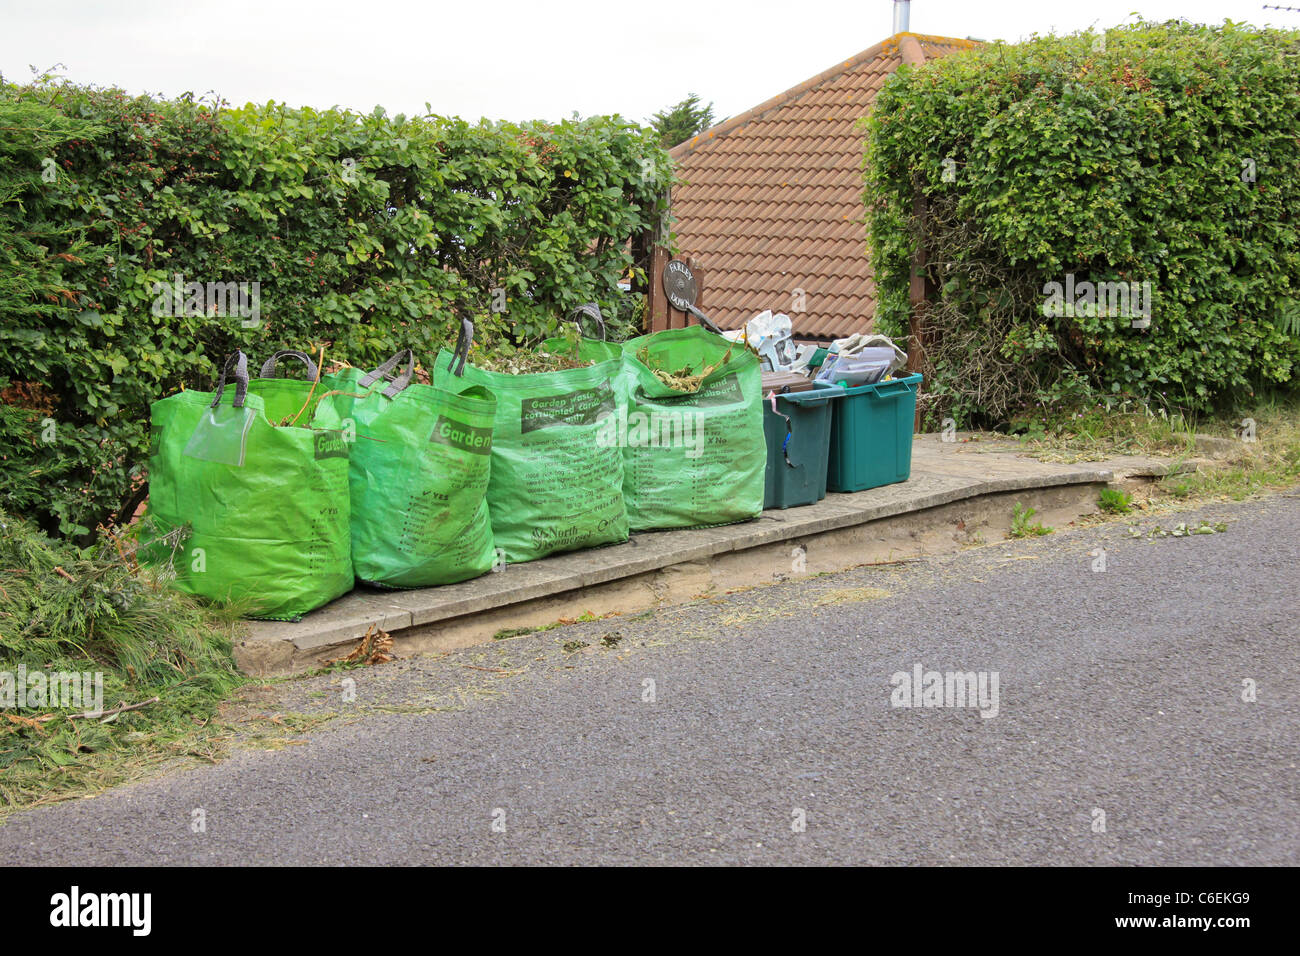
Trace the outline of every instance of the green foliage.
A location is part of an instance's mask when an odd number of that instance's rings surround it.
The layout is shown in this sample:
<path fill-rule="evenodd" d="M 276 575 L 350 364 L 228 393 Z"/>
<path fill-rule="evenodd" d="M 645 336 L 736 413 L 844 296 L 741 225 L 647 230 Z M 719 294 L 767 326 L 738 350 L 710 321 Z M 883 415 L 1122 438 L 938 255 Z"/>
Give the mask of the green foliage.
<path fill-rule="evenodd" d="M 129 519 L 144 491 L 149 403 L 180 388 L 211 388 L 219 360 L 236 346 L 258 358 L 277 348 L 329 346 L 329 358 L 367 367 L 408 345 L 429 366 L 436 349 L 453 338 L 462 315 L 475 319 L 480 343 L 537 341 L 580 303 L 595 301 L 618 329 L 633 322 L 643 298 L 621 291 L 621 280 L 643 288 L 647 263 L 638 242 L 662 217 L 672 169 L 653 132 L 612 117 L 515 124 L 287 108 L 275 103 L 230 109 L 185 97 L 168 101 L 42 79 L 23 85 L 0 84 L 0 367 L 0 505 L 36 518 L 46 531 L 78 536 L 85 544 L 99 522 Z M 231 300 L 215 303 L 211 284 L 241 284 L 250 295 L 240 311 Z"/>
<path fill-rule="evenodd" d="M 1276 321 L 1279 329 L 1284 336 L 1300 338 L 1300 304 L 1294 300 L 1287 300 L 1279 310 Z"/>
<path fill-rule="evenodd" d="M 1036 513 L 1036 508 L 1023 506 L 1019 501 L 1014 505 L 1012 525 L 1007 535 L 1010 538 L 1017 539 L 1035 536 L 1043 536 L 1053 532 L 1054 528 L 1042 525 L 1041 522 L 1029 523 Z"/>
<path fill-rule="evenodd" d="M 1103 513 L 1112 514 L 1129 514 L 1132 510 L 1132 495 L 1117 489 L 1103 488 L 1099 495 L 1098 506 Z"/>
<path fill-rule="evenodd" d="M 62 785 L 72 786 L 71 777 L 90 772 L 85 761 L 128 749 L 147 737 L 200 723 L 213 714 L 219 702 L 241 682 L 230 657 L 233 614 L 218 617 L 140 571 L 133 560 L 131 542 L 109 537 L 86 549 L 45 537 L 30 523 L 0 509 L 0 670 L 15 680 L 21 665 L 27 672 L 102 674 L 104 712 L 158 698 L 154 704 L 101 719 L 73 717 L 81 711 L 57 706 L 18 707 L 0 722 L 0 812 L 13 802 L 26 802 L 49 786 L 49 771 L 63 767 Z"/>
<path fill-rule="evenodd" d="M 0 504 L 17 514 L 48 516 L 45 525 L 88 539 L 95 524 L 115 517 L 119 509 L 134 510 L 130 502 L 138 500 L 144 489 L 142 465 L 127 465 L 133 455 L 133 443 L 146 440 L 147 422 L 127 422 L 120 418 L 102 425 L 94 421 L 77 424 L 55 420 L 50 391 L 11 386 L 0 390 L 0 439 L 6 443 L 0 454 Z M 48 410 L 11 404 L 34 400 Z M 119 504 L 126 495 L 128 504 Z"/>
<path fill-rule="evenodd" d="M 692 94 L 674 106 L 656 113 L 650 118 L 650 124 L 659 136 L 659 143 L 668 150 L 714 125 L 715 121 L 712 102 L 702 107 L 698 95 Z"/>
<path fill-rule="evenodd" d="M 868 125 L 864 186 L 882 332 L 906 336 L 911 253 L 922 242 L 935 295 L 929 319 L 935 340 L 926 347 L 932 413 L 999 425 L 1033 403 L 1123 394 L 1189 409 L 1210 409 L 1270 384 L 1294 383 L 1300 348 L 1294 301 L 1300 270 L 1300 235 L 1294 217 L 1300 195 L 1300 33 L 1228 23 L 1219 27 L 1142 23 L 1104 33 L 1039 37 L 1018 46 L 992 45 L 901 70 L 885 84 Z M 1044 314 L 1051 281 L 1064 284 L 1069 273 L 1079 282 L 1151 283 L 1150 328 L 1134 328 L 1130 317 L 1085 301 L 1066 304 L 1059 315 Z M 924 218 L 913 216 L 917 192 L 927 200 Z"/>

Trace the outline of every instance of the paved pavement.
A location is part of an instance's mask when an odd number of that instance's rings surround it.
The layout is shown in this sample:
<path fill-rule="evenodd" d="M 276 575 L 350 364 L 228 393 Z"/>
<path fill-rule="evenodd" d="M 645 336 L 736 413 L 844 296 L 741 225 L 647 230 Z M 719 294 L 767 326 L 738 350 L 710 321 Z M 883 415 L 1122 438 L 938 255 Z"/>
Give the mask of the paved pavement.
<path fill-rule="evenodd" d="M 246 638 L 235 646 L 236 661 L 243 672 L 260 676 L 280 676 L 317 669 L 322 662 L 339 657 L 375 625 L 393 635 L 401 647 L 406 637 L 422 634 L 426 625 L 452 621 L 454 626 L 443 630 L 440 650 L 466 646 L 463 628 L 472 628 L 479 612 L 498 612 L 512 606 L 518 614 L 526 614 L 519 605 L 684 564 L 782 542 L 800 542 L 819 534 L 1004 492 L 1042 490 L 1106 482 L 1123 475 L 1163 475 L 1170 469 L 1194 469 L 1195 462 L 1174 462 L 1142 456 L 1125 456 L 1097 462 L 1058 463 L 1031 459 L 1017 440 L 960 432 L 951 443 L 936 434 L 917 435 L 913 442 L 910 480 L 855 494 L 830 494 L 814 505 L 767 512 L 758 520 L 716 527 L 640 533 L 624 544 L 549 556 L 456 584 L 402 591 L 376 591 L 360 588 L 295 622 L 251 622 Z"/>
<path fill-rule="evenodd" d="M 749 863 L 1300 864 L 1300 654 L 1300 495 L 1291 494 L 1176 516 L 1135 519 L 1141 529 L 1202 517 L 1228 522 L 1223 534 L 1134 539 L 1123 522 L 979 548 L 943 558 L 802 579 L 655 613 L 576 624 L 431 658 L 280 684 L 252 694 L 254 707 L 341 714 L 293 747 L 245 751 L 220 764 L 176 772 L 102 796 L 19 814 L 0 829 L 0 857 L 8 863 L 138 864 Z M 998 673 L 997 715 L 982 717 L 978 707 L 891 707 L 892 675 L 924 670 Z M 1254 681 L 1255 701 L 1242 700 L 1246 680 Z"/>

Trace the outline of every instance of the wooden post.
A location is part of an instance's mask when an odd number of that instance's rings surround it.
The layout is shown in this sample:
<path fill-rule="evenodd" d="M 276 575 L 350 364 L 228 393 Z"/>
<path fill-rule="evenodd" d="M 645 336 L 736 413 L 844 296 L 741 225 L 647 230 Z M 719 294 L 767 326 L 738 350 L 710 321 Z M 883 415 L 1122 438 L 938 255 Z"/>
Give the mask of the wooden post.
<path fill-rule="evenodd" d="M 696 280 L 697 295 L 695 304 L 697 309 L 707 314 L 704 304 L 706 300 L 705 290 L 706 292 L 705 272 L 693 257 L 687 257 L 686 262 Z M 699 324 L 698 320 L 688 313 L 681 312 L 681 327 L 684 328 L 692 324 Z"/>
<path fill-rule="evenodd" d="M 672 308 L 663 289 L 663 274 L 665 268 L 672 258 L 669 252 L 666 223 L 670 214 L 666 212 L 659 224 L 642 237 L 642 241 L 648 243 L 652 251 L 650 257 L 647 321 L 647 331 L 654 332 L 669 329 L 685 328 L 692 324 L 698 324 L 696 319 L 688 313 Z M 705 274 L 694 257 L 686 257 L 685 261 L 695 278 L 697 291 L 695 307 L 705 312 Z"/>
<path fill-rule="evenodd" d="M 655 224 L 641 237 L 649 250 L 648 262 L 647 291 L 648 303 L 645 332 L 654 332 L 673 327 L 673 310 L 667 299 L 663 286 L 663 270 L 671 258 L 668 246 L 670 238 L 668 226 L 671 214 L 671 191 L 666 196 L 665 212 Z"/>
<path fill-rule="evenodd" d="M 924 366 L 925 344 L 929 333 L 926 320 L 930 301 L 934 298 L 936 291 L 927 277 L 926 265 L 927 261 L 924 239 L 926 232 L 927 207 L 924 196 L 918 188 L 914 190 L 913 217 L 918 233 L 922 238 L 913 254 L 909 290 L 910 313 L 909 320 L 908 372 L 920 372 Z M 900 54 L 904 63 L 915 65 L 923 64 L 926 59 L 924 51 L 915 36 L 906 33 L 902 38 L 899 47 Z M 919 404 L 914 421 L 914 430 L 919 430 L 921 423 L 921 412 Z"/>
<path fill-rule="evenodd" d="M 652 245 L 650 261 L 648 297 L 647 326 L 643 331 L 650 332 L 660 331 L 668 328 L 670 306 L 663 288 L 662 278 L 664 267 L 670 259 L 667 249 L 656 242 Z"/>
<path fill-rule="evenodd" d="M 925 346 L 928 333 L 926 318 L 930 302 L 936 291 L 926 272 L 927 257 L 924 242 L 927 207 L 924 196 L 918 188 L 914 194 L 913 217 L 918 233 L 922 238 L 913 254 L 911 268 L 909 291 L 910 315 L 907 372 L 920 372 L 924 366 Z M 919 430 L 921 426 L 921 410 L 918 406 L 914 421 L 914 429 Z"/>
<path fill-rule="evenodd" d="M 664 267 L 672 260 L 666 247 L 656 246 L 654 250 L 653 263 L 653 271 L 649 293 L 648 332 L 685 328 L 692 324 L 698 324 L 697 320 L 688 313 L 674 308 L 668 301 L 663 289 L 663 277 Z M 685 261 L 696 279 L 697 290 L 696 307 L 703 311 L 704 291 L 704 272 L 693 257 L 687 257 Z"/>

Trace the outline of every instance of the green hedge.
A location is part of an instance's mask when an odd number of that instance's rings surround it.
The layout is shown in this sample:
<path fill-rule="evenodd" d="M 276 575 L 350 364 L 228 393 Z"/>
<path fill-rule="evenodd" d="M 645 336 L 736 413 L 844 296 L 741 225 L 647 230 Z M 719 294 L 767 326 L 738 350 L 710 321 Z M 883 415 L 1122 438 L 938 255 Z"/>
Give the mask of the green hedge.
<path fill-rule="evenodd" d="M 626 326 L 638 303 L 617 285 L 627 274 L 644 283 L 644 262 L 633 262 L 630 243 L 661 216 L 671 175 L 669 161 L 652 133 L 613 116 L 521 125 L 287 108 L 278 104 L 216 109 L 190 98 L 167 101 L 45 80 L 0 86 L 0 506 L 35 517 L 46 530 L 85 536 L 98 522 L 123 517 L 143 495 L 149 402 L 182 387 L 210 388 L 218 359 L 238 345 L 257 358 L 278 347 L 329 344 L 329 357 L 367 366 L 408 345 L 427 363 L 452 332 L 458 312 L 476 318 L 480 342 L 533 340 L 552 331 L 558 317 L 593 299 Z M 173 302 L 167 292 L 179 282 L 183 294 Z"/>
<path fill-rule="evenodd" d="M 883 331 L 906 335 L 912 250 L 923 242 L 934 291 L 928 329 L 930 410 L 973 423 L 1004 422 L 1031 405 L 1103 391 L 1135 395 L 1190 409 L 1204 409 L 1248 396 L 1259 386 L 1294 382 L 1300 344 L 1296 319 L 1300 256 L 1295 214 L 1300 196 L 1300 34 L 1231 24 L 1215 28 L 1174 21 L 980 48 L 900 71 L 883 88 L 867 126 L 865 200 Z M 1065 286 L 1071 274 L 1075 283 L 1150 283 L 1150 326 L 1143 329 L 1137 308 L 1121 315 L 1086 297 L 1046 311 L 1052 281 Z M 915 194 L 925 196 L 925 216 L 914 216 Z"/>

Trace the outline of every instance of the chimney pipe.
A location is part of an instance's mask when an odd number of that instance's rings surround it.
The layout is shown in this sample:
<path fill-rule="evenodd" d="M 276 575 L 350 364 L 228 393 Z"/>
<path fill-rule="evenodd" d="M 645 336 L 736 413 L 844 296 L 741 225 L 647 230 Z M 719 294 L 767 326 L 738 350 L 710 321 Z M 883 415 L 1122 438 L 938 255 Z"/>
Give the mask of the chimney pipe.
<path fill-rule="evenodd" d="M 893 23 L 893 33 L 896 34 L 910 31 L 910 0 L 894 0 Z"/>

